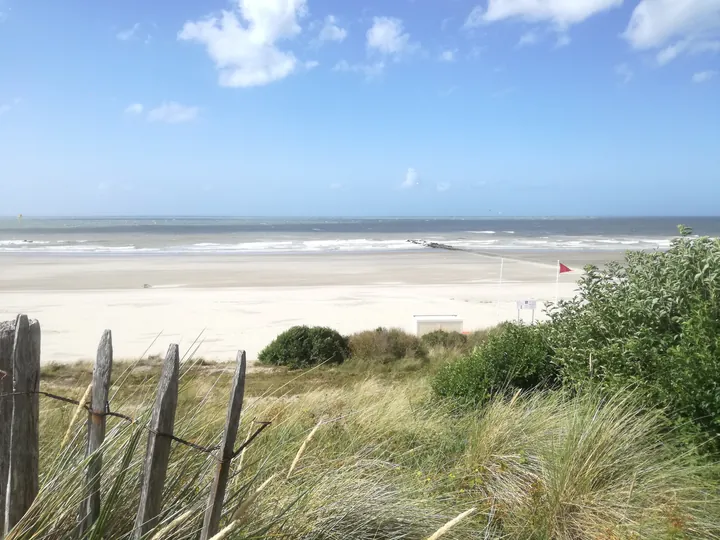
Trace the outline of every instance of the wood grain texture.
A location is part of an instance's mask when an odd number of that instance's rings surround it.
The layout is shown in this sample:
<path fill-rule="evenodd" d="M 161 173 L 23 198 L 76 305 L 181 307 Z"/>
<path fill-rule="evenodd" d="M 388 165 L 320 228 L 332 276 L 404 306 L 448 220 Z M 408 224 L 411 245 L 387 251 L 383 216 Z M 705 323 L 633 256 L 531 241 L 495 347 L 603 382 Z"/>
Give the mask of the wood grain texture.
<path fill-rule="evenodd" d="M 141 481 L 141 496 L 133 534 L 133 538 L 138 539 L 156 526 L 162 507 L 162 498 L 171 446 L 171 438 L 159 434 L 173 435 L 178 396 L 179 360 L 179 345 L 171 344 L 167 352 L 158 386 L 157 395 L 151 419 L 146 452 Z"/>
<path fill-rule="evenodd" d="M 6 500 L 5 495 L 7 489 L 10 445 L 10 436 L 12 416 L 12 401 L 10 397 L 0 398 L 0 540 L 4 537 L 5 525 L 4 521 Z M 12 393 L 12 358 L 15 330 L 15 321 L 0 322 L 0 395 Z"/>
<path fill-rule="evenodd" d="M 5 535 L 21 519 L 36 497 L 39 486 L 39 394 L 41 333 L 39 322 L 30 319 L 25 315 L 19 315 L 16 321 L 12 358 L 13 393 L 27 393 L 13 396 L 10 435 L 10 458 L 5 508 Z"/>
<path fill-rule="evenodd" d="M 230 399 L 220 451 L 221 461 L 218 465 L 211 489 L 207 508 L 205 514 L 201 536 L 201 540 L 208 540 L 218 532 L 233 453 L 239 425 L 243 402 L 246 372 L 246 351 L 239 351 L 237 355 L 237 364 L 233 379 Z"/>
<path fill-rule="evenodd" d="M 91 398 L 91 411 L 88 416 L 88 432 L 86 456 L 92 456 L 86 474 L 87 498 L 83 501 L 80 512 L 79 523 L 80 534 L 84 532 L 98 519 L 100 511 L 100 492 L 102 461 L 102 454 L 98 451 L 104 441 L 106 428 L 106 418 L 103 414 L 107 409 L 113 357 L 112 335 L 110 330 L 105 330 L 98 347 L 95 365 L 93 371 Z"/>

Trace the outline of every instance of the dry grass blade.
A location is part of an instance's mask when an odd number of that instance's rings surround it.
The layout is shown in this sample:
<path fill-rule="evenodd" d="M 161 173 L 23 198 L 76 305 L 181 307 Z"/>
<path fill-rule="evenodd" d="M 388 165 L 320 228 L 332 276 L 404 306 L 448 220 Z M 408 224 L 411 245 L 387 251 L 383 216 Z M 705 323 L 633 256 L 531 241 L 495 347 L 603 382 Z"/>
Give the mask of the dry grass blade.
<path fill-rule="evenodd" d="M 92 389 L 92 382 L 87 387 L 76 408 L 68 426 L 67 430 L 62 442 L 61 447 L 67 446 L 71 436 L 73 427 L 78 418 L 80 414 L 84 409 L 85 404 L 88 402 Z"/>
<path fill-rule="evenodd" d="M 289 469 L 287 474 L 286 479 L 289 479 L 296 466 L 304 452 L 308 444 L 311 440 L 321 425 L 322 425 L 323 421 L 318 422 L 303 442 L 296 455 Z"/>
<path fill-rule="evenodd" d="M 238 508 L 233 514 L 232 519 L 234 521 L 238 521 L 245 513 L 251 504 L 256 500 L 258 496 L 277 475 L 278 474 L 274 474 L 269 478 L 246 499 Z"/>
<path fill-rule="evenodd" d="M 464 519 L 477 511 L 477 508 L 474 507 L 460 514 L 456 517 L 444 525 L 428 538 L 428 540 L 436 540 L 443 536 Z"/>
<path fill-rule="evenodd" d="M 211 537 L 210 540 L 221 540 L 227 537 L 236 529 L 239 524 L 236 520 L 224 528 L 217 534 Z"/>
<path fill-rule="evenodd" d="M 160 530 L 151 537 L 151 540 L 160 540 L 167 534 L 175 529 L 179 525 L 183 523 L 193 515 L 195 511 L 193 510 L 188 510 L 180 515 L 169 523 L 161 528 Z"/>

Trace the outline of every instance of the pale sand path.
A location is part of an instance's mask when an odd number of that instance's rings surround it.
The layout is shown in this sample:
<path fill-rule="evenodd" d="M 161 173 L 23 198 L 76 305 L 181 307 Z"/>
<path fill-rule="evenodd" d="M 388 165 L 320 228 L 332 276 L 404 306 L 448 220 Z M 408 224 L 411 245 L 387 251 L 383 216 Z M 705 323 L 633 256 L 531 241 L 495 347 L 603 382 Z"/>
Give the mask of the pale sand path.
<path fill-rule="evenodd" d="M 20 311 L 40 320 L 42 328 L 42 363 L 92 359 L 103 329 L 112 328 L 116 358 L 133 358 L 142 355 L 158 334 L 162 333 L 148 353 L 161 355 L 172 342 L 180 343 L 183 353 L 204 330 L 199 356 L 215 360 L 232 360 L 238 347 L 247 349 L 250 360 L 280 332 L 296 324 L 328 325 L 345 334 L 381 326 L 398 327 L 414 332 L 414 314 L 457 315 L 464 320 L 466 330 L 488 327 L 517 316 L 515 301 L 522 299 L 553 300 L 555 295 L 555 254 L 531 255 L 540 262 L 505 261 L 503 286 L 498 285 L 499 259 L 456 253 L 424 252 L 357 255 L 270 256 L 104 257 L 61 257 L 26 255 L 0 258 L 0 320 L 11 319 Z M 614 257 L 608 254 L 565 254 L 561 259 L 579 268 L 585 263 Z M 571 297 L 579 274 L 563 275 L 559 289 L 561 297 Z M 152 284 L 152 288 L 142 289 L 144 283 Z"/>

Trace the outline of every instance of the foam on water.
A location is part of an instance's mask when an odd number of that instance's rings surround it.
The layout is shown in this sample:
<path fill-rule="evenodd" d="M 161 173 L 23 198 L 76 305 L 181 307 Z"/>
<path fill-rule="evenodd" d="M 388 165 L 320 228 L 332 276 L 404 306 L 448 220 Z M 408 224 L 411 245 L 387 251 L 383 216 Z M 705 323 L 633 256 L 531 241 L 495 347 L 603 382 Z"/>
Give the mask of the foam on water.
<path fill-rule="evenodd" d="M 249 254 L 276 253 L 368 252 L 423 250 L 431 248 L 399 238 L 332 238 L 320 239 L 299 238 L 292 240 L 273 240 L 230 243 L 214 242 L 201 242 L 173 245 L 169 242 L 155 246 L 138 244 L 108 245 L 98 241 L 70 240 L 0 240 L 0 253 L 133 254 L 138 253 L 174 254 L 193 253 L 222 254 L 245 253 Z M 545 237 L 539 238 L 496 236 L 480 239 L 463 236 L 459 238 L 427 237 L 433 241 L 460 249 L 472 251 L 511 250 L 597 250 L 646 249 L 665 249 L 671 246 L 671 239 L 665 238 L 599 237 Z M 468 231 L 469 233 L 490 235 L 492 231 Z"/>

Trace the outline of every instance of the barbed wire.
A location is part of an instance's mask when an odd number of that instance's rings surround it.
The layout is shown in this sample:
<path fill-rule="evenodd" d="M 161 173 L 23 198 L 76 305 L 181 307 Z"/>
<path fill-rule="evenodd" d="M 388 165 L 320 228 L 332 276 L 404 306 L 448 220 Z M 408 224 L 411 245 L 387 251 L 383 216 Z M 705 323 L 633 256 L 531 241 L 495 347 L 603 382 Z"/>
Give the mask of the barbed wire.
<path fill-rule="evenodd" d="M 220 449 L 220 445 L 208 446 L 203 446 L 193 442 L 181 438 L 169 433 L 160 432 L 152 429 L 148 426 L 139 424 L 137 420 L 127 415 L 111 411 L 109 407 L 109 402 L 106 402 L 106 409 L 101 412 L 94 411 L 90 405 L 86 403 L 82 405 L 80 401 L 43 391 L 27 391 L 25 392 L 16 392 L 0 394 L 0 399 L 17 396 L 37 395 L 42 396 L 65 403 L 83 407 L 91 415 L 101 417 L 114 417 L 136 425 L 149 432 L 161 437 L 167 437 L 173 441 L 209 455 L 219 462 L 223 462 L 232 461 L 260 435 L 273 422 L 265 421 L 251 421 L 259 426 L 246 441 L 233 451 L 229 459 L 224 459 L 211 454 Z"/>

